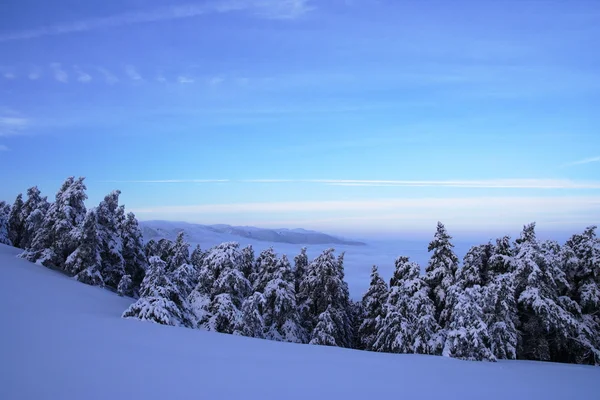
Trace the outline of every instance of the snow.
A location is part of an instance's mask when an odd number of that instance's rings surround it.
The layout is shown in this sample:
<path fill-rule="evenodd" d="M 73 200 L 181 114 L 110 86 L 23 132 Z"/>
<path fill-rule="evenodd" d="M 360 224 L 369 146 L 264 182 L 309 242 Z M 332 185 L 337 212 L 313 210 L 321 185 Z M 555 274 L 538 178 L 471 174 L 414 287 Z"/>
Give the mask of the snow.
<path fill-rule="evenodd" d="M 309 260 L 313 259 L 329 248 L 334 247 L 337 253 L 345 252 L 344 264 L 345 278 L 348 284 L 351 298 L 359 301 L 368 288 L 369 284 L 371 269 L 374 264 L 378 265 L 381 276 L 387 283 L 393 272 L 395 260 L 400 255 L 409 256 L 411 260 L 419 263 L 423 273 L 431 255 L 427 250 L 430 239 L 424 240 L 390 239 L 382 240 L 368 240 L 360 239 L 366 244 L 360 246 L 328 243 L 312 244 L 294 244 L 272 241 L 266 236 L 259 240 L 221 231 L 211 230 L 209 226 L 180 222 L 158 221 L 141 221 L 139 225 L 143 228 L 145 242 L 153 239 L 157 241 L 163 237 L 174 241 L 177 235 L 181 230 L 185 231 L 185 239 L 190 245 L 190 249 L 194 249 L 198 243 L 204 251 L 225 242 L 239 242 L 240 246 L 252 245 L 256 255 L 272 246 L 278 255 L 286 254 L 290 260 L 300 253 L 301 248 L 306 246 Z M 461 259 L 473 243 L 452 240 L 455 246 L 454 251 Z M 245 227 L 249 230 L 256 231 L 261 228 Z M 230 227 L 227 225 L 219 225 L 219 227 Z M 308 232 L 324 235 L 313 231 Z"/>
<path fill-rule="evenodd" d="M 600 379 L 600 367 L 523 361 L 471 362 L 434 356 L 383 354 L 337 348 L 276 342 L 167 326 L 121 318 L 121 313 L 134 301 L 97 287 L 88 286 L 47 268 L 15 258 L 20 251 L 0 244 L 0 302 L 3 308 L 0 336 L 0 399 L 7 399 L 197 399 L 334 399 L 380 399 L 394 397 L 413 399 L 538 399 L 594 398 Z"/>

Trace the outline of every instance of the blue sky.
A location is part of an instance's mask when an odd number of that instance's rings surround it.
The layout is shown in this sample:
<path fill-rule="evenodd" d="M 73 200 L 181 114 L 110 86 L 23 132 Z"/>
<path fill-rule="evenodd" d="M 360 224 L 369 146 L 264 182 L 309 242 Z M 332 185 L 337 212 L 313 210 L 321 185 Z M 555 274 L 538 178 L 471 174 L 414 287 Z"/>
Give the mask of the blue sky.
<path fill-rule="evenodd" d="M 66 175 L 86 175 L 91 206 L 114 187 L 123 190 L 122 201 L 142 219 L 170 219 L 197 222 L 310 228 L 343 233 L 431 232 L 439 218 L 454 232 L 513 232 L 534 219 L 543 230 L 572 231 L 600 221 L 600 3 L 596 1 L 495 1 L 223 0 L 180 3 L 169 1 L 12 1 L 0 2 L 0 198 L 12 201 L 17 194 L 35 183 L 51 198 Z"/>

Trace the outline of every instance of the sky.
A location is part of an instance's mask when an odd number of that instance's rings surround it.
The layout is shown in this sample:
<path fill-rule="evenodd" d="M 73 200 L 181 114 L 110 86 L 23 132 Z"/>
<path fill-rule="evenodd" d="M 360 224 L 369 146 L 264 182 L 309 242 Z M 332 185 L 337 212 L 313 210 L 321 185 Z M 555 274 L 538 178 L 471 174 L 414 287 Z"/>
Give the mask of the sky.
<path fill-rule="evenodd" d="M 455 1 L 343 0 L 87 1 L 8 0 L 0 3 L 0 198 L 8 201 L 35 184 L 51 199 L 66 176 L 86 176 L 90 208 L 112 189 L 122 190 L 121 201 L 142 220 L 160 219 L 268 227 L 304 228 L 354 235 L 433 232 L 439 219 L 453 232 L 501 234 L 518 231 L 526 223 L 536 220 L 541 230 L 573 233 L 600 220 L 600 1 Z"/>

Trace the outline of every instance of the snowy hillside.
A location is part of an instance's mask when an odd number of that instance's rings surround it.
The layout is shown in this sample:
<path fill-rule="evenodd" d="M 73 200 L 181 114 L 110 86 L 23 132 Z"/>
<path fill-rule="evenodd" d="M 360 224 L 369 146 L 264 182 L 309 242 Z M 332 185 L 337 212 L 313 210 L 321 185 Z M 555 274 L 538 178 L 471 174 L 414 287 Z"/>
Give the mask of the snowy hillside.
<path fill-rule="evenodd" d="M 597 393 L 600 369 L 595 367 L 537 362 L 501 361 L 496 363 L 468 362 L 436 356 L 383 354 L 327 347 L 290 344 L 166 326 L 120 318 L 121 313 L 134 300 L 120 297 L 104 289 L 85 285 L 52 270 L 15 258 L 20 251 L 0 244 L 0 301 L 3 306 L 3 327 L 0 331 L 0 399 L 196 399 L 200 398 L 219 399 L 381 399 L 395 397 L 414 399 L 540 399 L 593 398 Z"/>
<path fill-rule="evenodd" d="M 214 225 L 206 225 L 166 221 L 141 221 L 145 240 L 165 238 L 174 240 L 178 232 L 185 230 L 188 242 L 202 242 L 215 240 L 219 243 L 230 241 L 239 241 L 245 239 L 275 243 L 282 243 L 304 245 L 322 245 L 320 244 L 360 246 L 365 243 L 340 238 L 319 232 L 302 229 L 269 229 L 246 226 L 242 227 L 222 224 Z"/>

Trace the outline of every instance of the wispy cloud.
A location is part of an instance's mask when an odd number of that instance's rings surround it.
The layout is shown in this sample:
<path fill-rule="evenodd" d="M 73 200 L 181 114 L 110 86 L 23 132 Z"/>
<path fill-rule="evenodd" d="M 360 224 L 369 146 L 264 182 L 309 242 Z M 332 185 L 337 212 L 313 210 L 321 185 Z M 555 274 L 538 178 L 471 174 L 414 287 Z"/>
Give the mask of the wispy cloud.
<path fill-rule="evenodd" d="M 105 180 L 100 182 L 107 183 L 214 183 L 231 182 L 227 179 L 166 179 L 164 180 Z"/>
<path fill-rule="evenodd" d="M 139 81 L 143 80 L 142 76 L 139 73 L 136 68 L 132 65 L 127 65 L 125 68 L 125 72 L 130 79 L 135 81 Z"/>
<path fill-rule="evenodd" d="M 68 76 L 67 72 L 63 69 L 60 63 L 55 62 L 50 64 L 54 77 L 57 81 L 64 83 L 68 83 Z"/>
<path fill-rule="evenodd" d="M 478 180 L 346 180 L 324 179 L 247 179 L 243 180 L 218 180 L 218 182 L 243 183 L 276 184 L 302 183 L 315 184 L 321 184 L 335 186 L 346 186 L 350 187 L 354 186 L 373 187 L 436 187 L 459 188 L 504 189 L 600 189 L 600 181 L 577 181 L 562 179 L 500 179 Z M 144 180 L 122 181 L 129 183 L 200 183 L 215 182 L 215 180 L 197 179 L 172 179 L 168 180 Z"/>
<path fill-rule="evenodd" d="M 4 78 L 10 80 L 12 80 L 16 78 L 16 75 L 12 72 L 4 72 L 3 75 Z"/>
<path fill-rule="evenodd" d="M 106 83 L 110 84 L 111 85 L 116 83 L 120 80 L 118 78 L 105 68 L 103 67 L 97 67 L 97 70 L 104 76 Z"/>
<path fill-rule="evenodd" d="M 192 77 L 188 76 L 179 76 L 178 78 L 178 82 L 183 84 L 190 83 L 194 83 L 195 81 L 196 80 Z"/>
<path fill-rule="evenodd" d="M 587 164 L 592 163 L 600 162 L 600 156 L 596 157 L 593 157 L 587 158 L 580 160 L 572 162 L 565 164 L 565 166 L 570 166 Z"/>
<path fill-rule="evenodd" d="M 41 69 L 37 67 L 33 67 L 28 74 L 28 78 L 31 80 L 38 80 L 41 76 Z"/>
<path fill-rule="evenodd" d="M 0 110 L 0 137 L 5 136 L 14 136 L 22 134 L 25 130 L 30 124 L 30 121 L 26 118 L 15 112 L 8 110 Z"/>
<path fill-rule="evenodd" d="M 5 145 L 1 145 L 0 143 L 0 151 L 9 151 L 9 148 Z"/>
<path fill-rule="evenodd" d="M 74 66 L 74 70 L 77 75 L 77 79 L 79 82 L 86 83 L 90 82 L 92 79 L 91 75 L 81 70 L 82 69 L 77 66 Z"/>
<path fill-rule="evenodd" d="M 214 77 L 213 77 L 208 80 L 208 84 L 212 86 L 216 86 L 219 85 L 225 81 L 226 80 L 222 77 L 218 76 Z"/>
<path fill-rule="evenodd" d="M 76 21 L 69 23 L 47 26 L 31 29 L 0 34 L 0 42 L 33 39 L 41 37 L 67 34 L 137 24 L 172 20 L 195 17 L 207 14 L 217 13 L 248 12 L 259 17 L 274 19 L 291 19 L 299 17 L 311 10 L 307 0 L 226 0 L 202 4 L 194 3 L 153 9 L 151 10 L 123 13 L 110 16 Z"/>

